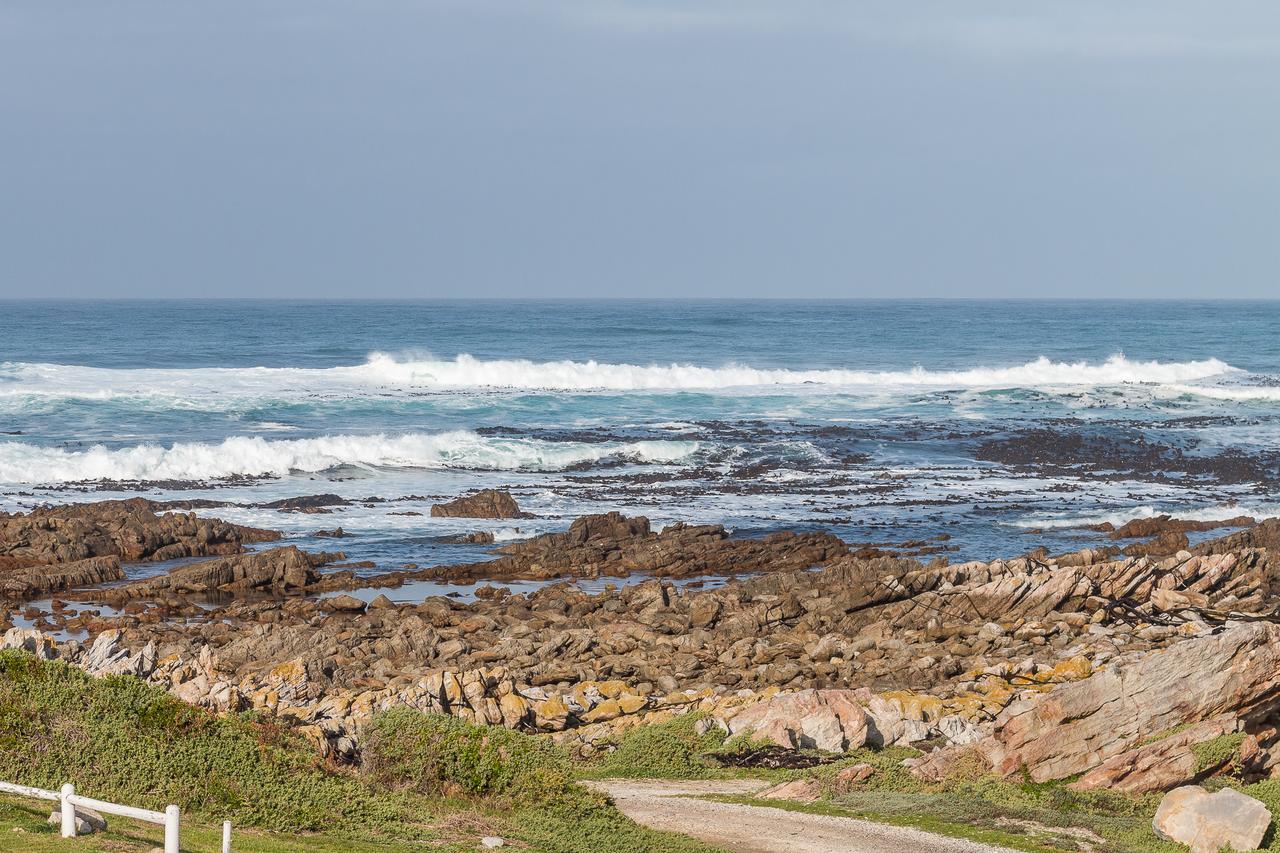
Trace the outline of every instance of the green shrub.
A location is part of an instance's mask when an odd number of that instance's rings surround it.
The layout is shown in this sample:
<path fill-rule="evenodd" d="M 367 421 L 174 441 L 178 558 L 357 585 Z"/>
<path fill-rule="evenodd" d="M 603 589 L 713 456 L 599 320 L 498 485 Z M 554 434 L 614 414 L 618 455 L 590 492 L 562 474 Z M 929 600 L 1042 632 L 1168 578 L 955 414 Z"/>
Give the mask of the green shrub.
<path fill-rule="evenodd" d="M 54 789 L 73 779 L 81 794 L 158 810 L 173 802 L 186 811 L 232 820 L 237 824 L 284 831 L 387 830 L 406 838 L 424 834 L 408 823 L 411 811 L 402 797 L 380 794 L 352 775 L 325 769 L 312 743 L 251 715 L 216 716 L 184 703 L 135 678 L 123 676 L 94 679 L 62 662 L 43 662 L 24 652 L 0 651 L 0 779 Z"/>
<path fill-rule="evenodd" d="M 609 753 L 592 767 L 593 775 L 629 778 L 705 778 L 716 772 L 700 756 L 718 748 L 724 743 L 724 731 L 714 726 L 699 736 L 694 728 L 703 714 L 686 714 L 661 723 L 636 728 L 626 732 L 613 751 Z"/>
<path fill-rule="evenodd" d="M 538 849 L 555 853 L 658 853 L 708 850 L 705 845 L 677 835 L 644 829 L 625 817 L 601 795 L 571 783 L 572 765 L 566 752 L 548 740 L 501 728 L 475 725 L 453 717 L 420 713 L 404 707 L 377 714 L 364 733 L 364 771 L 375 784 L 437 796 L 459 795 L 488 798 L 491 804 L 512 806 L 510 833 Z"/>
<path fill-rule="evenodd" d="M 571 766 L 567 753 L 549 741 L 504 728 L 475 725 L 451 716 L 421 713 L 407 708 L 395 708 L 377 715 L 364 730 L 364 772 L 373 782 L 395 789 L 407 789 L 430 795 L 496 796 L 526 801 L 562 794 L 571 782 Z"/>
<path fill-rule="evenodd" d="M 1238 758 L 1239 751 L 1244 738 L 1244 733 L 1238 732 L 1223 735 L 1192 746 L 1192 751 L 1196 759 L 1196 772 L 1202 772 L 1225 764 L 1234 763 Z"/>

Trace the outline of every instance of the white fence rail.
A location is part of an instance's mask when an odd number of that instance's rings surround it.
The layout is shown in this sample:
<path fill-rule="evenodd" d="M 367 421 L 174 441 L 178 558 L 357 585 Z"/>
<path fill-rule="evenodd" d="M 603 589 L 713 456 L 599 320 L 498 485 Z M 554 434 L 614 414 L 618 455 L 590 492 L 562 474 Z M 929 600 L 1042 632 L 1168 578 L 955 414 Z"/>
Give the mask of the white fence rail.
<path fill-rule="evenodd" d="M 165 853 L 179 853 L 180 811 L 177 805 L 168 805 L 164 812 L 142 809 L 77 795 L 72 784 L 63 785 L 60 792 L 0 781 L 0 792 L 60 802 L 61 834 L 64 838 L 76 837 L 75 807 L 80 806 L 97 811 L 161 825 L 165 827 L 164 846 Z M 231 853 L 231 821 L 224 821 L 222 828 L 222 853 Z"/>

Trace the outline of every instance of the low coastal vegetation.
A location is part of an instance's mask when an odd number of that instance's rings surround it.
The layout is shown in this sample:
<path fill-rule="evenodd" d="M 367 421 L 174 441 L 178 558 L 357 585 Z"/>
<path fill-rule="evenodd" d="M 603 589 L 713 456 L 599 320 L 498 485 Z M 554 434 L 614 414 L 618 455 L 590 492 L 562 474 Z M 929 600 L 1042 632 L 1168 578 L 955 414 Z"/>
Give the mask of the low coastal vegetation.
<path fill-rule="evenodd" d="M 809 779 L 810 800 L 737 795 L 708 795 L 710 799 L 819 814 L 863 818 L 1037 853 L 1081 849 L 1111 853 L 1176 853 L 1187 848 L 1157 839 L 1151 824 L 1162 793 L 1134 795 L 1103 791 L 1076 791 L 1067 786 L 1071 780 L 1045 783 L 999 779 L 977 765 L 961 769 L 942 782 L 928 782 L 910 774 L 903 761 L 921 754 L 911 747 L 861 748 L 839 757 L 808 751 L 804 753 L 824 763 L 804 770 L 723 767 L 725 755 L 759 746 L 741 737 L 726 739 L 723 730 L 713 726 L 700 735 L 697 714 L 629 731 L 609 754 L 579 770 L 585 776 L 666 779 L 701 779 L 753 777 L 774 786 Z M 1209 791 L 1231 786 L 1262 801 L 1275 813 L 1280 813 L 1280 783 L 1272 781 L 1245 785 L 1231 775 L 1230 757 L 1240 746 L 1241 736 L 1233 733 L 1206 743 L 1197 750 L 1205 767 L 1227 766 L 1229 772 L 1201 781 Z M 1271 834 L 1264 840 L 1263 850 L 1280 850 L 1280 841 Z M 844 781 L 852 768 L 865 768 L 852 783 Z"/>
<path fill-rule="evenodd" d="M 651 850 L 697 851 L 705 848 L 681 837 L 650 831 L 629 821 L 602 797 L 575 785 L 568 755 L 549 742 L 506 729 L 478 726 L 456 719 L 396 709 L 373 719 L 361 773 L 324 765 L 311 744 L 274 721 L 252 714 L 211 715 L 129 675 L 95 679 L 73 667 L 12 650 L 0 653 L 0 779 L 53 789 L 72 779 L 86 795 L 155 809 L 176 802 L 187 816 L 185 824 L 197 838 L 228 818 L 253 841 L 245 850 L 368 849 L 432 842 L 434 850 L 454 843 L 470 850 L 482 834 L 521 839 L 538 849 L 570 852 Z M 49 812 L 44 804 L 4 799 L 0 814 L 4 830 L 21 834 L 30 850 L 56 838 L 56 831 L 38 819 Z M 127 832 L 110 840 L 113 849 L 151 848 L 155 838 Z"/>

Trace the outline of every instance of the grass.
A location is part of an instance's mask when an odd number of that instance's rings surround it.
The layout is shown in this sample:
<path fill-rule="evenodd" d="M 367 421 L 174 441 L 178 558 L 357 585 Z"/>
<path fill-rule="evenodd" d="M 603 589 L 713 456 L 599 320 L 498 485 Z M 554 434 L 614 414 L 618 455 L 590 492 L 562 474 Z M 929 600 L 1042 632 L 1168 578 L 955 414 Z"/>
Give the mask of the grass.
<path fill-rule="evenodd" d="M 942 784 L 918 780 L 902 764 L 904 759 L 920 754 L 911 748 L 858 749 L 836 762 L 805 770 L 745 771 L 712 767 L 699 756 L 734 747 L 719 734 L 697 737 L 692 716 L 628 732 L 612 754 L 590 765 L 585 772 L 592 777 L 659 778 L 673 779 L 750 777 L 781 781 L 810 777 L 819 779 L 824 798 L 814 804 L 739 796 L 712 796 L 708 799 L 830 815 L 854 817 L 1038 853 L 1078 849 L 1083 842 L 1101 853 L 1176 852 L 1185 848 L 1158 841 L 1150 824 L 1161 795 L 1132 796 L 1103 792 L 1074 792 L 1061 783 L 1037 783 L 1000 780 L 985 774 L 976 764 Z M 836 774 L 853 764 L 870 764 L 874 774 L 850 790 L 841 790 Z M 1280 802 L 1279 781 L 1271 792 L 1245 791 L 1265 800 L 1268 795 Z M 1224 741 L 1213 748 L 1213 761 L 1221 751 L 1239 747 Z"/>
<path fill-rule="evenodd" d="M 72 780 L 83 795 L 157 810 L 176 802 L 184 812 L 184 846 L 214 850 L 221 820 L 231 819 L 236 828 L 236 849 L 274 851 L 349 849 L 357 851 L 429 846 L 433 849 L 474 849 L 480 835 L 500 835 L 552 853 L 620 853 L 624 851 L 703 851 L 709 848 L 682 836 L 651 831 L 628 820 L 603 797 L 574 784 L 567 756 L 548 741 L 500 728 L 478 726 L 454 719 L 398 709 L 375 718 L 365 736 L 366 773 L 325 766 L 310 743 L 271 720 L 253 715 L 217 716 L 188 705 L 133 677 L 94 679 L 61 662 L 44 662 L 20 651 L 0 651 L 0 779 L 50 789 Z M 43 824 L 51 804 L 6 798 L 0 801 L 0 849 L 63 849 L 54 829 Z M 110 833 L 85 840 L 85 849 L 150 850 L 159 839 L 159 829 L 112 818 Z"/>
<path fill-rule="evenodd" d="M 1105 792 L 1073 792 L 1064 784 L 1001 780 L 984 775 L 976 766 L 940 784 L 917 780 L 901 764 L 915 749 L 857 750 L 838 761 L 807 770 L 743 770 L 716 766 L 704 756 L 752 745 L 739 739 L 728 741 L 717 727 L 698 735 L 699 715 L 691 714 L 626 732 L 611 753 L 587 765 L 576 765 L 550 740 L 401 708 L 378 714 L 362 734 L 365 763 L 361 773 L 324 765 L 311 744 L 271 720 L 250 715 L 213 716 L 132 677 L 90 678 L 75 668 L 15 651 L 0 652 L 0 779 L 53 789 L 72 779 L 84 795 L 156 809 L 175 801 L 184 811 L 184 844 L 192 849 L 216 849 L 221 819 L 236 825 L 236 849 L 269 853 L 339 849 L 362 852 L 424 846 L 434 850 L 474 849 L 480 835 L 498 835 L 550 853 L 700 853 L 710 848 L 683 836 L 651 831 L 628 820 L 601 795 L 575 784 L 576 777 L 699 779 L 747 777 L 779 781 L 808 777 L 818 778 L 824 798 L 815 804 L 718 796 L 753 805 L 874 820 L 1039 853 L 1076 849 L 1084 842 L 1100 853 L 1163 852 L 1183 849 L 1156 840 L 1150 822 L 1161 795 L 1132 796 Z M 0 849 L 41 851 L 67 849 L 46 818 L 53 804 L 0 797 Z M 149 850 L 160 844 L 160 828 L 112 818 L 110 832 L 76 843 L 85 850 Z M 1232 734 L 1200 745 L 1196 756 L 1205 767 L 1231 766 L 1241 738 Z M 1236 786 L 1280 815 L 1280 780 L 1244 786 L 1229 777 L 1214 777 L 1208 787 Z M 838 785 L 839 770 L 857 763 L 871 764 L 873 775 L 850 789 Z M 1264 849 L 1280 850 L 1273 833 Z"/>
<path fill-rule="evenodd" d="M 582 770 L 582 775 L 591 777 L 693 779 L 719 778 L 732 774 L 705 761 L 701 756 L 721 748 L 725 741 L 725 732 L 715 725 L 699 736 L 695 728 L 705 715 L 691 712 L 663 722 L 628 730 L 617 743 L 615 749 Z"/>
<path fill-rule="evenodd" d="M 61 839 L 58 826 L 47 823 L 48 813 L 56 808 L 56 803 L 0 796 L 0 849 L 33 853 L 65 853 L 69 850 L 102 851 L 150 851 L 163 845 L 163 829 L 158 826 L 108 815 L 109 827 L 107 832 L 78 837 L 74 842 Z M 279 833 L 236 827 L 233 834 L 233 850 L 249 853 L 313 853 L 338 849 L 355 853 L 382 853 L 394 849 L 403 849 L 403 843 L 395 841 L 364 841 L 352 838 L 335 839 L 332 835 Z M 207 823 L 184 816 L 182 827 L 183 850 L 219 850 L 221 841 L 221 825 Z M 430 850 L 440 853 L 475 849 L 474 841 L 442 842 L 430 842 Z"/>
<path fill-rule="evenodd" d="M 451 716 L 422 714 L 407 708 L 395 708 L 378 715 L 364 731 L 364 773 L 368 779 L 385 787 L 439 797 L 465 796 L 499 798 L 518 805 L 561 795 L 571 785 L 572 769 L 568 753 L 548 740 L 531 737 L 511 729 L 477 726 Z"/>
<path fill-rule="evenodd" d="M 710 850 L 706 845 L 678 835 L 644 829 L 622 815 L 604 797 L 574 784 L 573 768 L 567 752 L 549 741 L 502 728 L 477 726 L 452 717 L 422 714 L 406 709 L 392 709 L 376 717 L 365 733 L 365 768 L 369 778 L 385 788 L 435 796 L 485 798 L 489 806 L 509 810 L 513 834 L 540 849 L 580 853 L 624 853 L 644 851 L 681 853 Z"/>
<path fill-rule="evenodd" d="M 1196 759 L 1196 770 L 1201 772 L 1229 764 L 1235 765 L 1244 737 L 1244 732 L 1236 732 L 1222 735 L 1212 739 L 1192 746 L 1192 751 Z"/>

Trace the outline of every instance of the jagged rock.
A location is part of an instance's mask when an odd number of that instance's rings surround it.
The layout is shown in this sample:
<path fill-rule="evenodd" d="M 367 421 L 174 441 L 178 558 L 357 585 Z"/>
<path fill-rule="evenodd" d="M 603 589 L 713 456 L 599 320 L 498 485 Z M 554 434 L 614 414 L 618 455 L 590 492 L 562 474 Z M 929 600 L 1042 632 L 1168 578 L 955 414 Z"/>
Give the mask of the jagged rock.
<path fill-rule="evenodd" d="M 1146 738 L 1159 735 L 1182 724 L 1195 723 L 1229 714 L 1242 721 L 1268 716 L 1280 706 L 1280 625 L 1265 623 L 1235 624 L 1221 633 L 1185 640 L 1161 651 L 1120 657 L 1092 677 L 1011 703 L 996 719 L 992 733 L 976 745 L 997 774 L 1009 777 L 1025 772 L 1037 783 L 1084 773 L 1138 746 Z M 923 777 L 937 776 L 936 765 L 950 760 L 946 750 L 937 750 L 912 769 Z"/>
<path fill-rule="evenodd" d="M 1230 788 L 1225 788 L 1210 795 L 1203 787 L 1193 785 L 1177 788 L 1163 797 L 1153 820 L 1153 829 L 1159 838 L 1187 845 L 1193 853 L 1218 853 L 1224 848 L 1236 851 L 1252 851 L 1259 847 L 1271 823 L 1272 815 L 1262 802 Z"/>
<path fill-rule="evenodd" d="M 731 735 L 747 734 L 756 739 L 766 739 L 781 746 L 794 749 L 812 748 L 839 754 L 863 746 L 867 741 L 871 719 L 862 703 L 870 700 L 870 694 L 864 690 L 805 690 L 797 693 L 779 695 L 747 707 L 727 720 L 726 727 Z"/>
<path fill-rule="evenodd" d="M 121 644 L 121 630 L 109 630 L 101 633 L 90 647 L 78 665 L 88 673 L 96 677 L 125 674 L 143 677 L 149 676 L 156 666 L 156 649 L 154 643 L 148 643 L 136 653 Z"/>
<path fill-rule="evenodd" d="M 835 787 L 838 793 L 846 793 L 873 776 L 875 771 L 871 764 L 859 763 L 845 767 L 838 771 L 835 778 Z"/>
<path fill-rule="evenodd" d="M 1270 518 L 1259 522 L 1256 526 L 1201 543 L 1190 550 L 1195 555 L 1219 554 L 1248 549 L 1261 548 L 1273 551 L 1280 550 L 1280 518 Z"/>
<path fill-rule="evenodd" d="M 436 504 L 431 507 L 431 517 L 505 519 L 528 518 L 533 516 L 522 512 L 512 495 L 506 490 L 487 489 L 440 504 Z"/>
<path fill-rule="evenodd" d="M 329 493 L 325 494 L 288 498 L 257 505 L 258 507 L 268 509 L 275 509 L 281 512 L 296 512 L 312 514 L 326 514 L 330 512 L 330 507 L 339 506 L 349 506 L 352 502 L 337 495 Z"/>
<path fill-rule="evenodd" d="M 124 575 L 118 556 L 109 555 L 82 559 L 70 562 L 40 565 L 0 572 L 0 595 L 9 598 L 29 599 L 43 593 L 123 579 Z"/>
<path fill-rule="evenodd" d="M 278 532 L 240 526 L 214 519 L 199 518 L 189 513 L 155 513 L 159 505 L 140 498 L 121 501 L 110 501 L 37 509 L 25 514 L 0 513 L 0 572 L 52 564 L 70 563 L 97 556 L 114 556 L 125 562 L 170 560 L 185 557 L 239 554 L 246 543 L 271 541 L 280 537 Z"/>
<path fill-rule="evenodd" d="M 951 745 L 965 745 L 974 743 L 981 739 L 983 733 L 975 724 L 957 715 L 950 715 L 941 718 L 938 722 L 937 727 L 939 731 Z"/>
<path fill-rule="evenodd" d="M 168 592 L 183 593 L 259 589 L 268 588 L 281 591 L 304 588 L 318 580 L 314 569 L 334 559 L 341 559 L 341 554 L 303 552 L 294 545 L 191 564 L 174 569 L 168 574 L 109 589 L 92 597 L 108 599 L 123 599 L 153 596 Z"/>
<path fill-rule="evenodd" d="M 1235 731 L 1235 720 L 1228 718 L 1207 720 L 1182 731 L 1177 731 L 1150 743 L 1146 743 L 1111 758 L 1087 773 L 1068 787 L 1078 790 L 1113 790 L 1134 793 L 1168 790 L 1219 770 L 1222 766 L 1201 766 L 1193 746 Z"/>
<path fill-rule="evenodd" d="M 815 778 L 810 777 L 791 780 L 777 785 L 760 792 L 755 796 L 765 799 L 782 799 L 803 802 L 814 802 L 821 798 L 822 792 L 821 782 Z"/>
<path fill-rule="evenodd" d="M 356 613 L 363 612 L 366 608 L 366 602 L 349 595 L 340 595 L 333 598 L 327 599 L 323 602 L 323 606 L 327 609 L 342 612 Z"/>
<path fill-rule="evenodd" d="M 726 574 L 807 569 L 847 553 L 847 548 L 836 536 L 814 533 L 778 533 L 759 539 L 731 539 L 723 526 L 673 524 L 654 534 L 646 517 L 629 518 L 612 512 L 600 515 L 584 516 L 574 521 L 567 532 L 547 534 L 498 548 L 499 558 L 488 562 L 439 567 L 403 574 L 400 579 L 539 579 L 574 577 L 622 576 L 644 572 L 659 577 L 684 577 L 701 574 Z"/>
<path fill-rule="evenodd" d="M 58 650 L 53 640 L 38 629 L 11 628 L 5 634 L 3 639 L 0 643 L 0 649 L 19 649 L 30 652 L 42 660 L 52 660 L 58 657 Z"/>

